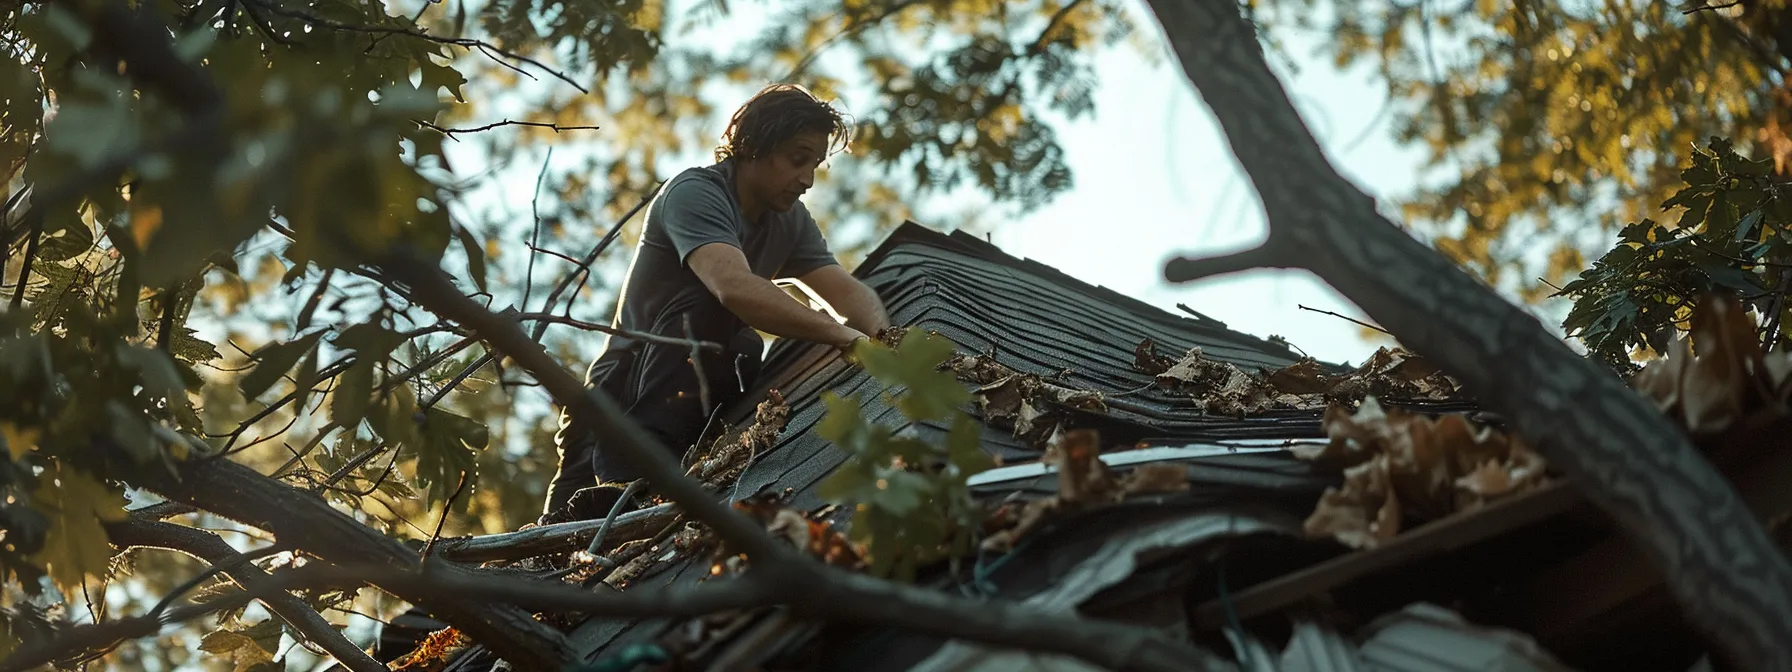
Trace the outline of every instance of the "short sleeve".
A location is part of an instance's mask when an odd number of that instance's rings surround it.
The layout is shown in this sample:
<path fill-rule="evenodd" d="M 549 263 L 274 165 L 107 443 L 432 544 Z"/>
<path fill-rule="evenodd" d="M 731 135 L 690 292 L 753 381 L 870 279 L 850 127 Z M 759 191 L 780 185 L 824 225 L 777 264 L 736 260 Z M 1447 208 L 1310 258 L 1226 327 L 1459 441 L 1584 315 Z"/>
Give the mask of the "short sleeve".
<path fill-rule="evenodd" d="M 660 210 L 659 223 L 682 265 L 687 264 L 690 253 L 703 245 L 717 242 L 729 244 L 737 248 L 743 248 L 733 204 L 721 186 L 707 179 L 687 179 L 669 187 L 657 205 Z"/>
<path fill-rule="evenodd" d="M 777 274 L 779 278 L 796 278 L 826 266 L 839 264 L 837 260 L 830 250 L 815 221 L 805 208 L 798 208 L 799 217 L 794 218 L 797 231 L 794 244 L 789 256 Z"/>

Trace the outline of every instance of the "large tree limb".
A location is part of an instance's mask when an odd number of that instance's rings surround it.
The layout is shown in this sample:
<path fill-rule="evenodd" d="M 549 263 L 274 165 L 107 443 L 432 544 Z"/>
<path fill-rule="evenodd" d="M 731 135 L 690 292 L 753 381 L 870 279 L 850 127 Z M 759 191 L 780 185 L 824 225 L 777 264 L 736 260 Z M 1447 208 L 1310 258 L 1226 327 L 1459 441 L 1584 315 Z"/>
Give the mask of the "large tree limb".
<path fill-rule="evenodd" d="M 143 484 L 170 500 L 190 505 L 272 533 L 281 541 L 290 543 L 331 563 L 352 566 L 418 567 L 419 555 L 390 538 L 336 510 L 317 497 L 268 478 L 245 466 L 226 460 L 197 459 L 182 464 L 179 478 Z M 464 600 L 450 593 L 387 589 L 395 595 L 426 608 L 525 669 L 557 669 L 575 657 L 563 634 L 535 620 L 529 612 L 507 605 L 492 605 Z M 450 578 L 476 574 L 475 570 L 451 562 L 431 563 L 431 570 Z"/>
<path fill-rule="evenodd" d="M 434 548 L 433 556 L 464 562 L 487 562 L 497 560 L 515 560 L 558 553 L 565 553 L 586 547 L 604 523 L 603 518 L 545 525 L 512 532 L 440 540 Z M 626 541 L 648 537 L 672 522 L 678 515 L 678 509 L 669 503 L 634 511 L 617 516 L 607 536 L 606 547 L 611 547 Z"/>
<path fill-rule="evenodd" d="M 105 525 L 112 544 L 122 547 L 151 547 L 181 552 L 221 567 L 243 556 L 215 533 L 177 524 L 134 518 Z M 319 613 L 299 598 L 285 591 L 271 591 L 260 599 L 271 611 L 329 654 L 345 667 L 355 672 L 384 672 L 387 668 L 349 640 Z M 252 563 L 235 563 L 224 572 L 248 589 L 264 587 L 272 577 Z"/>
<path fill-rule="evenodd" d="M 1742 503 L 1733 486 L 1700 455 L 1677 427 L 1616 377 L 1574 353 L 1528 315 L 1381 216 L 1371 199 L 1334 170 L 1263 58 L 1256 34 L 1233 0 L 1148 0 L 1187 76 L 1213 110 L 1235 154 L 1262 197 L 1270 227 L 1268 242 L 1246 260 L 1256 264 L 1305 267 L 1320 276 L 1412 349 L 1435 362 L 1587 488 L 1589 496 L 1646 546 L 1695 622 L 1716 639 L 1743 669 L 1792 671 L 1792 568 Z M 1181 281 L 1242 268 L 1236 257 L 1219 263 L 1176 261 L 1165 269 L 1168 280 Z"/>
<path fill-rule="evenodd" d="M 1069 654 L 1110 669 L 1179 671 L 1230 668 L 1228 664 L 1195 647 L 1180 643 L 1149 629 L 1041 612 L 1021 606 L 971 601 L 920 588 L 895 584 L 829 567 L 776 542 L 757 523 L 720 502 L 696 480 L 686 477 L 668 450 L 624 414 L 602 390 L 587 389 L 521 329 L 514 317 L 493 313 L 460 292 L 439 268 L 399 249 L 379 262 L 392 279 L 406 283 L 419 305 L 441 317 L 461 323 L 530 374 L 568 411 L 592 419 L 599 443 L 619 455 L 692 518 L 707 525 L 754 562 L 741 581 L 766 583 L 766 603 L 786 603 L 805 616 L 819 620 L 840 618 L 1018 648 Z"/>

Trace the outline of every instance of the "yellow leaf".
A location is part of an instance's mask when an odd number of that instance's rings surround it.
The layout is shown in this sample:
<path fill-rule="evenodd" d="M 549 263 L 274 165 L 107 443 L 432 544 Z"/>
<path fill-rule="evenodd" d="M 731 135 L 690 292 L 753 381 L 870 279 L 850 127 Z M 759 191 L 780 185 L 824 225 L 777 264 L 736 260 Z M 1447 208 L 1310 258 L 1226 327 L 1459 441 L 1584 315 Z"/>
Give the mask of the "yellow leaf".
<path fill-rule="evenodd" d="M 11 422 L 0 422 L 0 439 L 4 440 L 8 447 L 12 460 L 17 461 L 34 448 L 37 440 L 41 434 L 41 429 L 34 427 L 27 427 L 21 428 Z"/>
<path fill-rule="evenodd" d="M 121 498 L 105 485 L 86 473 L 64 467 L 42 473 L 32 506 L 46 515 L 52 522 L 42 549 L 28 559 L 44 568 L 59 589 L 68 594 L 79 588 L 88 574 L 98 574 L 104 571 L 113 553 L 102 523 L 120 521 L 126 517 Z"/>

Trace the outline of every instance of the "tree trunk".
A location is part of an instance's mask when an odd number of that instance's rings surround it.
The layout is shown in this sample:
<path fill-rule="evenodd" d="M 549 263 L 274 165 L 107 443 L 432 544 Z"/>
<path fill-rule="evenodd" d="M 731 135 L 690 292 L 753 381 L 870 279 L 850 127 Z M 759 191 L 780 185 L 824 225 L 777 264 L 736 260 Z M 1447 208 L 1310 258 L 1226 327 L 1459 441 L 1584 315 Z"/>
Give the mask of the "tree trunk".
<path fill-rule="evenodd" d="M 1265 61 L 1254 30 L 1233 0 L 1149 0 L 1186 75 L 1215 113 L 1237 157 L 1261 195 L 1269 221 L 1269 240 L 1257 251 L 1211 260 L 1178 260 L 1165 268 L 1168 279 L 1179 282 L 1255 266 L 1308 267 L 1410 347 L 1454 376 L 1488 408 L 1502 414 L 1549 459 L 1588 487 L 1588 495 L 1648 547 L 1688 614 L 1746 670 L 1792 670 L 1792 569 L 1725 480 L 1695 449 L 1677 427 L 1612 374 L 1576 354 L 1528 315 L 1381 216 L 1372 201 L 1333 169 Z"/>

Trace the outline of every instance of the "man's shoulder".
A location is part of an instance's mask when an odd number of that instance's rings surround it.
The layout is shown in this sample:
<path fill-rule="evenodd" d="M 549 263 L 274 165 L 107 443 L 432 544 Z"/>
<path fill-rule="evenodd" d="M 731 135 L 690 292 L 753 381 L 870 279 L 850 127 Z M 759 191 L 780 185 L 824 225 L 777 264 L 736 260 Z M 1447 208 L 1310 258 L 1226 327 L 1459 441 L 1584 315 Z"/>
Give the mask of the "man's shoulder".
<path fill-rule="evenodd" d="M 674 187 L 682 187 L 688 184 L 700 189 L 711 187 L 722 189 L 727 188 L 727 177 L 720 164 L 705 165 L 688 167 L 672 177 L 667 183 L 665 188 L 661 193 L 662 197 L 672 191 Z"/>

